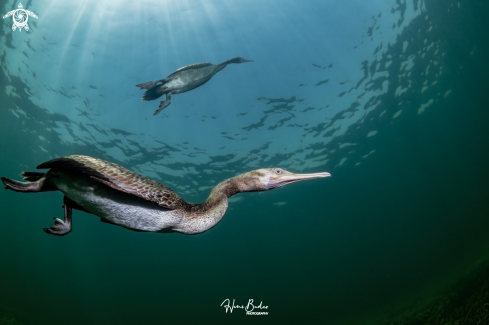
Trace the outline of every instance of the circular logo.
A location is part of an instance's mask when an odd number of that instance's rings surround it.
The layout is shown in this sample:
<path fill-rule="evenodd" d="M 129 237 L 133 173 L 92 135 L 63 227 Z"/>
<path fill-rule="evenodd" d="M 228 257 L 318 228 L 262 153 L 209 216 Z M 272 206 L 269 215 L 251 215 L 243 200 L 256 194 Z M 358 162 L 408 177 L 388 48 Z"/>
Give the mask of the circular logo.
<path fill-rule="evenodd" d="M 12 16 L 13 20 L 12 31 L 15 31 L 18 27 L 20 33 L 23 27 L 27 32 L 29 30 L 28 21 L 28 17 L 30 16 L 36 18 L 38 18 L 36 14 L 28 10 L 23 9 L 23 5 L 19 2 L 18 9 L 10 11 L 2 17 L 4 19 L 9 17 Z"/>
<path fill-rule="evenodd" d="M 21 9 L 17 9 L 13 16 L 14 24 L 18 26 L 18 27 L 22 27 L 27 23 L 28 17 L 28 16 L 25 10 Z"/>

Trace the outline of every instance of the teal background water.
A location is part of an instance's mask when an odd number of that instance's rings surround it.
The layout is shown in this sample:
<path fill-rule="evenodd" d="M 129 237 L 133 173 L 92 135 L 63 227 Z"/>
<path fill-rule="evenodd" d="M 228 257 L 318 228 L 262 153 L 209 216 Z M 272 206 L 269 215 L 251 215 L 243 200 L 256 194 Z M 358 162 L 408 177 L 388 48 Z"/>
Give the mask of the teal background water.
<path fill-rule="evenodd" d="M 11 19 L 2 20 L 0 59 L 0 174 L 9 178 L 57 156 L 85 154 L 114 162 L 166 184 L 190 202 L 203 202 L 214 185 L 229 177 L 257 168 L 280 167 L 295 172 L 331 172 L 332 178 L 299 183 L 268 192 L 240 194 L 233 198 L 226 216 L 216 227 L 201 235 L 137 233 L 99 222 L 99 218 L 75 211 L 73 232 L 63 238 L 46 235 L 42 230 L 63 214 L 61 193 L 26 194 L 0 191 L 0 310 L 15 314 L 24 324 L 147 324 L 212 322 L 216 323 L 373 324 L 433 298 L 488 256 L 488 178 L 487 19 L 488 5 L 480 1 L 348 1 L 164 1 L 72 1 L 28 1 L 22 4 L 40 18 L 29 18 L 30 31 L 11 32 Z M 256 62 L 229 66 L 201 88 L 172 97 L 172 104 L 156 117 L 152 115 L 159 102 L 142 102 L 135 84 L 164 77 L 183 65 L 199 62 L 217 63 L 238 55 Z M 268 306 L 269 316 L 246 316 L 241 309 L 227 314 L 221 304 L 227 298 L 245 305 L 249 298 Z M 2 15 L 18 7 L 16 2 L 1 3 Z"/>

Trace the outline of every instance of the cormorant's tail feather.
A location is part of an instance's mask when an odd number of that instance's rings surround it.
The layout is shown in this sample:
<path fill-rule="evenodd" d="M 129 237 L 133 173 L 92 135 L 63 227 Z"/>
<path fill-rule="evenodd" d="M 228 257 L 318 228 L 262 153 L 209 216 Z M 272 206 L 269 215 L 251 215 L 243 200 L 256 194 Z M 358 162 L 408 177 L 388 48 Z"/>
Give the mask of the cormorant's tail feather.
<path fill-rule="evenodd" d="M 149 101 L 154 100 L 162 96 L 164 94 L 158 90 L 160 90 L 160 86 L 157 86 L 150 89 L 145 92 L 142 98 L 145 101 Z"/>
<path fill-rule="evenodd" d="M 37 181 L 42 178 L 45 174 L 46 173 L 38 172 L 24 172 L 19 175 L 22 176 L 24 180 L 31 182 L 33 182 Z"/>

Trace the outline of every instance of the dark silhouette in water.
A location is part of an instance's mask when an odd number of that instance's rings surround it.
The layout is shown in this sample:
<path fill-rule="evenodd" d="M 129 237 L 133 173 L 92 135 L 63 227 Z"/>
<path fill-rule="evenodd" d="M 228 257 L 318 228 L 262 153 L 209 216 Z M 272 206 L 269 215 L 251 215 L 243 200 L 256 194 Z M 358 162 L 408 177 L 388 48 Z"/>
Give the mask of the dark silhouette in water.
<path fill-rule="evenodd" d="M 177 70 L 164 79 L 147 82 L 135 85 L 141 89 L 147 89 L 142 98 L 145 101 L 149 101 L 154 100 L 166 94 L 166 100 L 160 102 L 159 109 L 155 111 L 154 115 L 158 114 L 163 109 L 170 105 L 171 101 L 171 95 L 185 92 L 196 88 L 204 84 L 212 78 L 217 73 L 226 67 L 229 64 L 234 63 L 255 62 L 252 60 L 247 60 L 241 57 L 237 57 L 228 60 L 216 65 L 209 63 L 201 63 L 188 65 Z"/>
<path fill-rule="evenodd" d="M 30 192 L 61 191 L 64 195 L 64 221 L 54 217 L 55 223 L 50 229 L 44 228 L 46 234 L 65 235 L 71 231 L 72 209 L 77 209 L 101 217 L 101 221 L 121 226 L 131 230 L 163 233 L 176 232 L 187 234 L 198 234 L 206 231 L 213 227 L 223 218 L 228 206 L 228 198 L 235 194 L 242 192 L 265 191 L 303 180 L 332 176 L 328 173 L 302 174 L 294 174 L 278 168 L 259 169 L 236 176 L 219 183 L 211 192 L 207 200 L 200 205 L 186 202 L 167 186 L 128 170 L 118 165 L 95 158 L 85 156 L 73 155 L 52 160 L 41 164 L 36 168 L 41 169 L 51 168 L 47 173 L 25 172 L 21 174 L 27 182 L 19 182 L 5 177 L 1 178 L 7 189 L 22 192 Z"/>

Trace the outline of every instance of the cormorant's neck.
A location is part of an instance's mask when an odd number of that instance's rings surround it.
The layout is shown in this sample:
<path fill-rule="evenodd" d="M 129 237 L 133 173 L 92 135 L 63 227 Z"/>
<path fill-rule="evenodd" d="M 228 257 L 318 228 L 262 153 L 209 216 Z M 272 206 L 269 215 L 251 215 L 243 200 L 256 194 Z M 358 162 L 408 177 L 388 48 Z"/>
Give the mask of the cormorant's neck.
<path fill-rule="evenodd" d="M 224 67 L 229 64 L 233 63 L 237 63 L 236 60 L 236 58 L 232 58 L 232 59 L 227 60 L 219 64 L 220 65 L 222 65 Z"/>
<path fill-rule="evenodd" d="M 213 188 L 209 196 L 205 202 L 201 204 L 201 206 L 210 207 L 220 203 L 223 200 L 227 201 L 228 198 L 236 194 L 244 191 L 242 182 L 240 182 L 239 176 L 237 176 L 226 180 L 220 183 Z"/>
<path fill-rule="evenodd" d="M 223 69 L 229 64 L 234 63 L 239 63 L 236 60 L 236 58 L 232 58 L 232 59 L 227 60 L 217 65 L 217 69 L 216 73 Z"/>
<path fill-rule="evenodd" d="M 216 73 L 222 70 L 228 65 L 227 61 L 223 62 L 217 65 L 215 69 L 216 69 L 214 73 Z"/>
<path fill-rule="evenodd" d="M 201 204 L 196 204 L 186 203 L 184 208 L 185 212 L 184 224 L 186 229 L 191 229 L 184 233 L 194 234 L 203 232 L 213 227 L 223 218 L 228 206 L 228 198 L 235 194 L 242 192 L 259 191 L 263 190 L 259 184 L 259 180 L 252 178 L 248 173 L 231 178 L 220 183 L 212 190 L 207 200 Z"/>
<path fill-rule="evenodd" d="M 241 192 L 232 178 L 222 182 L 213 189 L 206 201 L 200 204 L 185 203 L 185 217 L 186 228 L 193 229 L 188 233 L 201 233 L 213 227 L 223 218 L 228 206 L 228 198 L 237 193 Z"/>
<path fill-rule="evenodd" d="M 249 177 L 246 174 L 242 174 L 223 181 L 213 188 L 209 196 L 205 202 L 198 204 L 193 207 L 193 210 L 208 211 L 225 204 L 227 208 L 227 202 L 228 198 L 238 193 L 245 192 L 261 191 L 264 189 L 259 189 L 260 187 L 257 180 Z"/>

